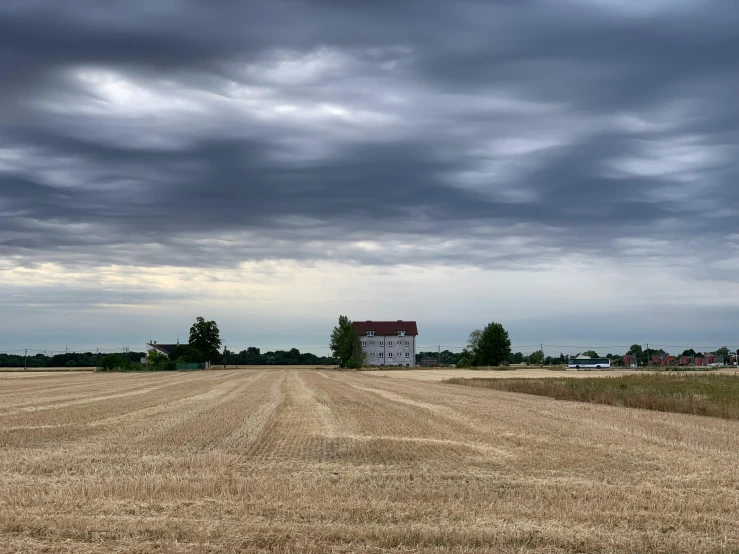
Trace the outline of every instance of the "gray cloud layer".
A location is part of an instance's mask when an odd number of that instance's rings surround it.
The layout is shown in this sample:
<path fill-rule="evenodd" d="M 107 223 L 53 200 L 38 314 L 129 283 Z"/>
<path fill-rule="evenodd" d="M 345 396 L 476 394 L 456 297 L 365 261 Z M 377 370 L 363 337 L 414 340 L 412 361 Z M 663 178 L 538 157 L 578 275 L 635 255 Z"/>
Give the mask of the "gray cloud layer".
<path fill-rule="evenodd" d="M 739 7 L 730 0 L 664 2 L 579 0 L 342 3 L 328 0 L 255 2 L 178 0 L 158 4 L 136 0 L 105 8 L 93 1 L 42 2 L 10 0 L 0 6 L 0 242 L 0 254 L 22 265 L 53 261 L 69 266 L 106 263 L 232 266 L 246 260 L 282 258 L 388 264 L 454 262 L 480 266 L 541 263 L 573 254 L 626 260 L 694 256 L 708 261 L 737 254 L 739 246 L 737 167 L 739 73 L 734 55 L 739 49 Z M 379 251 L 366 242 L 379 240 L 392 246 Z"/>

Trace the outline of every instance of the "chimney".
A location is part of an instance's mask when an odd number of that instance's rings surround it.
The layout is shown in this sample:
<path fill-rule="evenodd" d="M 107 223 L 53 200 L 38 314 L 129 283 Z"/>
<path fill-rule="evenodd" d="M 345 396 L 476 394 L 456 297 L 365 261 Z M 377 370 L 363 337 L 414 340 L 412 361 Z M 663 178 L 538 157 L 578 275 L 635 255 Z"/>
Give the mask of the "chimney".
<path fill-rule="evenodd" d="M 180 343 L 179 340 L 180 339 L 177 339 L 177 343 L 178 347 Z"/>

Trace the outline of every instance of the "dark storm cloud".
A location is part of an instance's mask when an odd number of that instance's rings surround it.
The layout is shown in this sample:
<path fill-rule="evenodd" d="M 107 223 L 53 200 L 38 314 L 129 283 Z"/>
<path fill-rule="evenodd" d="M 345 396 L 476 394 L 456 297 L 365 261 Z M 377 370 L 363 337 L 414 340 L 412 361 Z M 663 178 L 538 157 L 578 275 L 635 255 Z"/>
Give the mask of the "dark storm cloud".
<path fill-rule="evenodd" d="M 388 264 L 453 262 L 481 266 L 542 262 L 575 253 L 630 260 L 634 249 L 655 247 L 654 257 L 688 253 L 711 260 L 737 234 L 737 144 L 739 137 L 739 78 L 733 53 L 739 50 L 739 10 L 732 1 L 680 2 L 668 12 L 655 1 L 608 3 L 595 0 L 548 2 L 233 2 L 208 3 L 191 0 L 155 4 L 135 1 L 104 8 L 94 2 L 5 2 L 0 14 L 0 253 L 18 264 L 234 265 L 244 261 L 282 258 Z M 378 251 L 366 242 L 382 242 L 391 247 Z"/>

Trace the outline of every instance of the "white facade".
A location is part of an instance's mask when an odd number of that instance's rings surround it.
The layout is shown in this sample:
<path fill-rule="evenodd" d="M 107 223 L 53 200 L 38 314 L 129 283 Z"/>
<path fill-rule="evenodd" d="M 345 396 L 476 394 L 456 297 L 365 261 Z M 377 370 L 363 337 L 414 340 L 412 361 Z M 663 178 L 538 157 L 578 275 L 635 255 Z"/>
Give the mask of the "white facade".
<path fill-rule="evenodd" d="M 369 365 L 384 366 L 403 366 L 414 367 L 416 356 L 416 336 L 406 335 L 403 331 L 399 331 L 394 335 L 375 335 L 373 331 L 368 331 L 360 337 L 363 350 L 366 356 L 366 363 Z"/>

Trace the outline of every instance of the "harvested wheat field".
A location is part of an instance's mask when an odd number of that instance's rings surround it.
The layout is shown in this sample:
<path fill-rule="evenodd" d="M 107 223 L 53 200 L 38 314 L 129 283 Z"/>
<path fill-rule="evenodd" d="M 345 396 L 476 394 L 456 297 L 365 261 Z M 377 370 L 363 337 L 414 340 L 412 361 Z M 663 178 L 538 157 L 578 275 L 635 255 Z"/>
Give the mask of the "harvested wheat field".
<path fill-rule="evenodd" d="M 0 377 L 0 552 L 379 552 L 739 552 L 739 421 L 560 401 L 542 397 L 430 382 L 383 378 L 370 373 L 277 369 L 154 374 L 81 373 Z"/>

